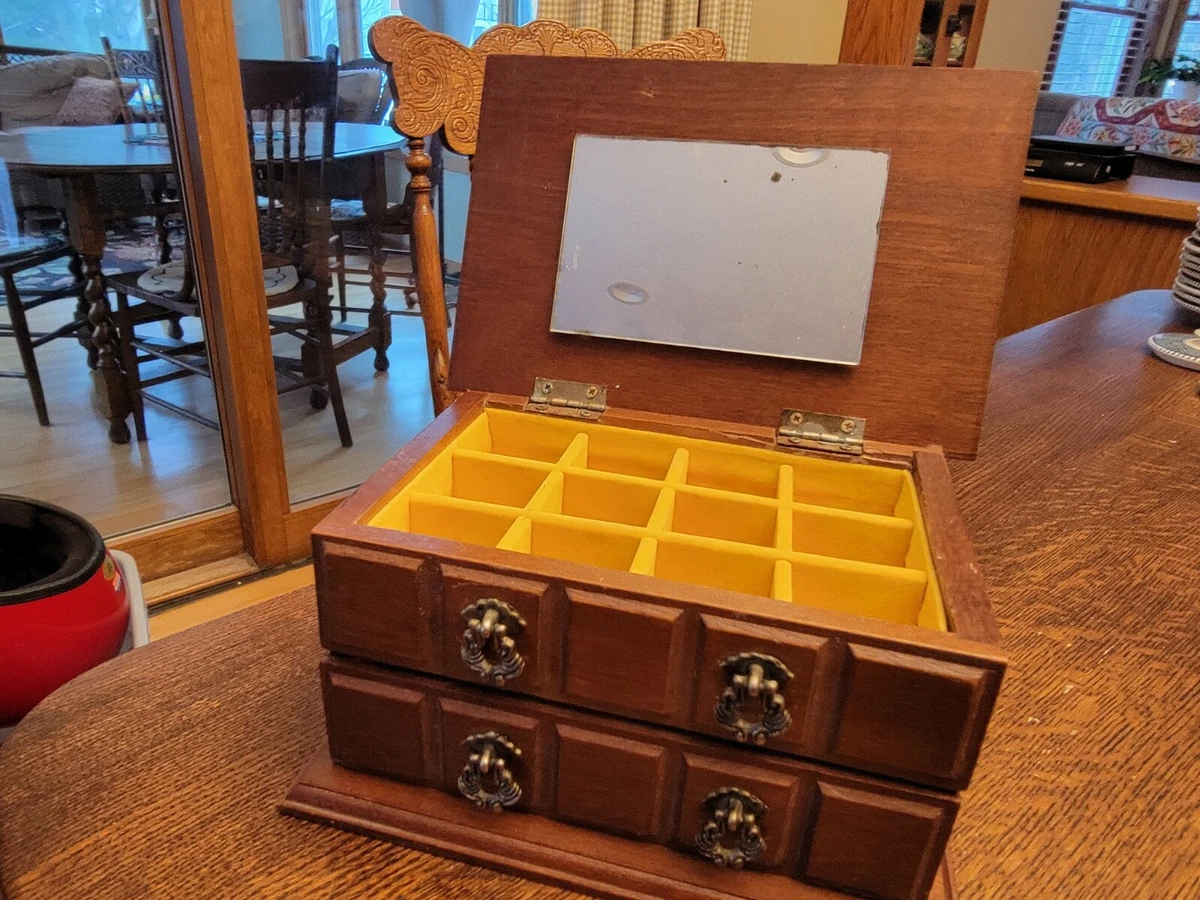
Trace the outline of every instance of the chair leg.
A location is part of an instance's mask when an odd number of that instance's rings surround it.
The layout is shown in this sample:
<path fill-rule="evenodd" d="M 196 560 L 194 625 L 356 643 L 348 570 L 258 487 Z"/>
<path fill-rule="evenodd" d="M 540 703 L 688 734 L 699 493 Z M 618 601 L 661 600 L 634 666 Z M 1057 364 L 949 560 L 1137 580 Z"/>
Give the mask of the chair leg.
<path fill-rule="evenodd" d="M 419 293 L 418 289 L 419 277 L 417 255 L 414 249 L 410 251 L 409 258 L 411 269 L 411 284 L 402 288 L 405 302 L 407 309 L 412 310 L 416 308 L 419 302 Z M 410 248 L 412 248 L 412 239 L 410 235 Z"/>
<path fill-rule="evenodd" d="M 132 317 L 126 294 L 117 293 L 116 321 L 122 365 L 126 374 L 127 393 L 130 399 L 136 437 L 139 442 L 147 441 L 147 435 L 144 411 L 144 403 L 137 359 L 137 350 L 133 343 L 134 335 Z"/>
<path fill-rule="evenodd" d="M 23 306 L 17 290 L 12 269 L 4 269 L 3 276 L 7 306 L 9 310 L 12 328 L 32 397 L 39 423 L 43 426 L 50 425 L 43 389 L 36 363 L 35 354 Z"/>
<path fill-rule="evenodd" d="M 338 234 L 333 239 L 336 262 L 336 270 L 338 277 L 338 293 L 340 316 L 340 323 L 346 323 L 348 316 L 346 281 L 346 257 L 344 240 L 342 235 Z"/>
<path fill-rule="evenodd" d="M 311 334 L 316 343 L 316 359 L 321 379 L 333 408 L 335 420 L 341 444 L 349 449 L 353 444 L 352 438 L 344 405 L 333 347 L 332 336 L 332 310 L 329 296 L 324 297 L 306 305 L 307 317 L 311 323 Z"/>

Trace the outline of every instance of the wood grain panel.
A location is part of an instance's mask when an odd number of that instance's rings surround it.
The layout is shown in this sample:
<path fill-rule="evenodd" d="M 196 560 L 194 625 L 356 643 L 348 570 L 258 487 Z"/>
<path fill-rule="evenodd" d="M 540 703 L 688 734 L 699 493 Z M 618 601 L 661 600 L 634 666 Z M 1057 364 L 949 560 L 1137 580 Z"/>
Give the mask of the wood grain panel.
<path fill-rule="evenodd" d="M 839 59 L 839 63 L 904 66 L 911 66 L 922 13 L 925 5 L 924 0 L 848 0 Z"/>
<path fill-rule="evenodd" d="M 609 407 L 775 427 L 784 408 L 804 407 L 866 417 L 868 438 L 920 446 L 938 442 L 951 454 L 971 455 L 977 440 L 1035 99 L 1036 75 L 1028 72 L 921 70 L 911 67 L 814 66 L 589 59 L 583 60 L 498 56 L 488 63 L 454 348 L 450 370 L 450 387 L 528 396 L 536 376 L 547 376 L 608 385 Z M 574 138 L 583 134 L 879 149 L 891 154 L 862 363 L 851 367 L 549 333 Z M 972 160 L 946 178 L 945 158 Z M 522 347 L 497 366 L 497 347 Z"/>
<path fill-rule="evenodd" d="M 999 686 L 999 677 L 980 669 L 913 657 L 904 654 L 851 644 L 847 669 L 841 687 L 843 701 L 834 718 L 832 760 L 904 777 L 926 778 L 939 775 L 947 784 L 965 784 L 974 766 Z"/>
<path fill-rule="evenodd" d="M 319 597 L 321 640 L 330 649 L 360 654 L 391 664 L 430 667 L 436 666 L 435 648 L 439 623 L 436 613 L 440 599 L 440 574 L 435 562 L 388 555 L 360 548 L 319 545 L 315 560 L 315 574 Z"/>
<path fill-rule="evenodd" d="M 1006 336 L 1139 289 L 1171 287 L 1178 270 L 1181 243 L 1195 227 L 1196 205 L 1190 204 L 1192 219 L 1185 221 L 1029 200 L 1021 202 L 1011 263 L 1000 320 L 1000 336 Z"/>
<path fill-rule="evenodd" d="M 913 900 L 924 898 L 934 878 L 940 854 L 936 850 L 948 835 L 953 823 L 953 814 L 902 800 L 818 782 L 816 822 L 802 867 L 803 876 L 817 883 L 833 884 L 869 896 L 903 897 Z M 900 855 L 911 864 L 911 868 L 903 869 L 884 864 L 884 855 L 879 852 L 883 846 L 900 848 Z"/>
<path fill-rule="evenodd" d="M 1000 641 L 998 628 L 988 600 L 986 584 L 970 539 L 958 510 L 955 489 L 945 457 L 935 449 L 919 449 L 913 452 L 913 474 L 932 559 L 946 610 L 949 626 L 955 633 L 970 639 L 999 645 Z"/>
<path fill-rule="evenodd" d="M 331 756 L 349 767 L 363 771 L 383 773 L 418 783 L 426 781 L 428 762 L 424 738 L 428 730 L 421 726 L 425 694 L 380 682 L 371 682 L 342 672 L 327 672 L 323 683 L 326 707 L 331 713 L 328 729 Z"/>
<path fill-rule="evenodd" d="M 672 676 L 671 660 L 687 656 L 686 649 L 680 646 L 682 611 L 676 608 L 662 607 L 570 589 L 565 684 L 566 695 L 574 701 L 598 700 L 608 705 L 646 712 L 652 717 L 665 717 L 673 711 L 680 686 Z"/>
<path fill-rule="evenodd" d="M 555 809 L 562 819 L 588 826 L 605 827 L 615 833 L 644 840 L 660 839 L 666 812 L 667 790 L 674 779 L 669 779 L 667 754 L 664 748 L 655 744 L 631 740 L 560 724 L 556 730 L 558 742 Z"/>

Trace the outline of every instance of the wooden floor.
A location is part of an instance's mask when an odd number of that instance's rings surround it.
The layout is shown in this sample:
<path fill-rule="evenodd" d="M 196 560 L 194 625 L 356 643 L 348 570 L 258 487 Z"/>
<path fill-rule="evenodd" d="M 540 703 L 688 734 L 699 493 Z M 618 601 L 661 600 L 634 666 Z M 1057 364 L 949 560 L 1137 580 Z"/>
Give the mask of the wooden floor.
<path fill-rule="evenodd" d="M 52 426 L 39 427 L 25 381 L 0 378 L 0 493 L 12 493 L 63 505 L 83 515 L 109 536 L 226 505 L 230 496 L 220 434 L 156 407 L 147 407 L 148 441 L 120 446 L 108 442 L 105 422 L 94 405 L 93 374 L 86 368 L 84 350 L 72 339 L 60 339 L 37 350 Z M 393 343 L 389 353 L 390 371 L 380 376 L 373 369 L 373 353 L 365 353 L 338 368 L 355 446 L 344 449 L 339 442 L 331 409 L 311 410 L 307 391 L 295 391 L 279 397 L 290 496 L 295 503 L 359 484 L 433 417 L 420 317 L 393 317 Z M 213 383 L 201 378 L 188 378 L 157 388 L 172 401 L 215 417 Z M 73 298 L 41 307 L 30 318 L 35 332 L 59 324 L 72 314 Z M 13 340 L 0 340 L 0 370 L 21 370 Z M 365 287 L 350 287 L 351 304 L 365 306 L 370 302 Z M 388 295 L 391 308 L 404 308 L 399 290 Z M 189 335 L 200 333 L 198 320 L 184 320 Z M 285 352 L 296 354 L 296 347 L 285 345 Z"/>

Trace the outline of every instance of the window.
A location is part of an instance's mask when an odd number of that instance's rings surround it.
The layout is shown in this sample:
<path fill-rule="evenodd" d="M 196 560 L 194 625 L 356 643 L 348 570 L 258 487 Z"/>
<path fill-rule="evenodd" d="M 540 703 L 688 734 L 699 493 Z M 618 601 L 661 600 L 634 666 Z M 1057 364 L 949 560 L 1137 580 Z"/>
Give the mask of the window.
<path fill-rule="evenodd" d="M 339 27 L 344 25 L 347 18 L 345 9 L 339 22 L 338 0 L 301 0 L 296 9 L 303 9 L 304 31 L 300 38 L 308 40 L 305 52 L 314 56 L 324 56 L 328 44 L 337 44 L 342 50 L 343 62 L 355 55 L 370 56 L 368 33 L 377 20 L 390 15 L 410 15 L 432 30 L 442 31 L 465 43 L 471 43 L 484 31 L 502 22 L 523 24 L 535 17 L 536 0 L 479 0 L 477 8 L 471 9 L 472 4 L 453 3 L 448 0 L 357 0 L 357 18 L 361 29 L 357 46 L 352 46 L 351 39 L 339 40 Z"/>
<path fill-rule="evenodd" d="M 141 0 L 57 0 L 51 3 L 44 0 L 4 0 L 0 5 L 0 26 L 5 44 L 100 53 L 100 35 L 107 35 L 115 47 L 127 49 L 143 49 L 147 47 Z"/>
<path fill-rule="evenodd" d="M 391 15 L 397 15 L 401 13 L 399 0 L 359 0 L 361 31 L 361 47 L 363 56 L 370 56 L 368 36 L 371 26 L 381 18 Z"/>
<path fill-rule="evenodd" d="M 1200 0 L 1190 0 L 1187 7 L 1179 32 L 1176 44 L 1175 54 L 1187 56 L 1194 58 L 1200 58 Z"/>
<path fill-rule="evenodd" d="M 501 22 L 499 10 L 500 0 L 481 0 L 476 16 L 472 38 L 473 43 L 483 32 Z"/>
<path fill-rule="evenodd" d="M 461 20 L 462 4 L 448 3 L 444 0 L 423 0 L 419 3 L 402 0 L 359 0 L 363 53 L 368 56 L 368 33 L 374 23 L 385 16 L 401 14 L 410 15 L 429 28 L 444 32 L 464 43 L 471 43 L 484 31 L 500 23 L 524 24 L 535 17 L 536 0 L 481 0 L 472 19 Z"/>
<path fill-rule="evenodd" d="M 1166 0 L 1063 0 L 1042 87 L 1057 92 L 1102 96 L 1131 94 L 1136 85 L 1142 64 L 1158 35 Z"/>
<path fill-rule="evenodd" d="M 307 31 L 309 43 L 308 51 L 311 56 L 324 57 L 329 44 L 339 45 L 337 7 L 336 0 L 307 0 Z"/>

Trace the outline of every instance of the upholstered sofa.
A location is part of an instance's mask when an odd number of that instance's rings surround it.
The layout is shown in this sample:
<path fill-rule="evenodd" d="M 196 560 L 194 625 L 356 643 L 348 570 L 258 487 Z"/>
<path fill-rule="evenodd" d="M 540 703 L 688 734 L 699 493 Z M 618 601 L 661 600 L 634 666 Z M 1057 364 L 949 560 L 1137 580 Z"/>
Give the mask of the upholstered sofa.
<path fill-rule="evenodd" d="M 1037 135 L 1061 135 L 1111 143 L 1135 144 L 1140 152 L 1134 168 L 1136 174 L 1200 182 L 1200 103 L 1154 98 L 1101 98 L 1043 91 L 1039 95 L 1035 113 L 1033 133 Z"/>
<path fill-rule="evenodd" d="M 101 55 L 70 53 L 31 56 L 2 53 L 0 59 L 0 77 L 0 130 L 11 131 L 29 127 L 69 124 L 111 124 L 120 121 L 120 104 L 114 87 L 102 103 L 93 97 L 71 96 L 81 78 L 98 88 L 110 83 L 108 63 Z M 20 172 L 11 172 L 10 178 L 13 201 L 22 218 L 44 212 L 53 216 L 65 207 L 62 187 L 58 181 Z M 110 209 L 131 209 L 145 206 L 147 199 L 141 180 L 137 176 L 109 175 L 98 178 L 101 201 Z M 85 116 L 82 120 L 78 116 L 78 109 L 82 104 Z"/>
<path fill-rule="evenodd" d="M 109 76 L 107 63 L 102 56 L 83 54 L 62 54 L 37 57 L 0 66 L 0 129 L 9 131 L 29 126 L 60 124 L 59 114 L 77 79 L 87 77 L 106 80 Z"/>

